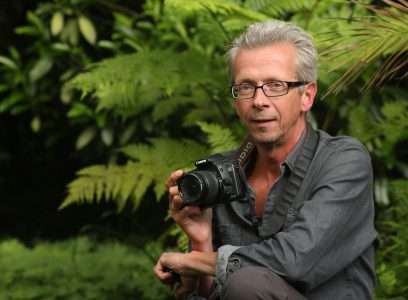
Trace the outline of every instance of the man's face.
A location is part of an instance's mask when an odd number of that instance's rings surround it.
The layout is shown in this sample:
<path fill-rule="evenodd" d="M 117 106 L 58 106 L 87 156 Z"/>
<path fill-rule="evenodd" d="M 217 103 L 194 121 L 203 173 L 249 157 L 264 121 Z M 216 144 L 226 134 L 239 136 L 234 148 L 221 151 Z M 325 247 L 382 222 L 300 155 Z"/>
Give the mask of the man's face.
<path fill-rule="evenodd" d="M 254 98 L 243 100 L 234 101 L 237 113 L 241 121 L 247 128 L 250 135 L 257 144 L 271 144 L 278 145 L 290 142 L 296 142 L 297 135 L 304 127 L 304 117 L 306 112 L 311 108 L 316 91 L 316 87 L 315 83 L 311 83 L 303 87 L 304 91 L 301 93 L 299 88 L 290 88 L 288 94 L 276 97 L 266 97 L 261 89 L 257 89 Z M 296 50 L 290 43 L 278 43 L 253 49 L 240 49 L 237 54 L 234 64 L 234 84 L 249 83 L 255 85 L 259 85 L 273 80 L 290 81 L 297 81 L 295 64 L 296 60 Z"/>

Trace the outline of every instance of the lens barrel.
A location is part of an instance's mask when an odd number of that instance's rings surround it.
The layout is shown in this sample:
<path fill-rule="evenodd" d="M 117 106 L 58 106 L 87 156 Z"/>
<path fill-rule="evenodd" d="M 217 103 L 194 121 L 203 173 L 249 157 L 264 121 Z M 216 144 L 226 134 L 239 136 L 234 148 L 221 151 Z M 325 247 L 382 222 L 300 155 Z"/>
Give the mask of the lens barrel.
<path fill-rule="evenodd" d="M 179 184 L 179 189 L 182 196 L 184 206 L 185 205 L 210 206 L 217 201 L 217 199 L 220 193 L 220 185 L 217 179 L 217 175 L 215 171 L 200 170 L 196 170 L 186 174 L 180 179 Z"/>

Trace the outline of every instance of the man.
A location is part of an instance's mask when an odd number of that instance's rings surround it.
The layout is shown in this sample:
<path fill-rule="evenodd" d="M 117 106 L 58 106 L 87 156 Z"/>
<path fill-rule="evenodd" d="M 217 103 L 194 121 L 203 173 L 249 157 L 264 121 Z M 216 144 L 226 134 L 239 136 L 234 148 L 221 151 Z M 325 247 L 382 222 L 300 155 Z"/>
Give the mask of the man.
<path fill-rule="evenodd" d="M 372 168 L 368 153 L 360 143 L 349 137 L 333 137 L 322 131 L 318 131 L 316 144 L 296 195 L 296 199 L 285 211 L 284 222 L 277 233 L 271 229 L 281 197 L 291 180 L 290 175 L 296 173 L 296 165 L 313 133 L 306 120 L 306 114 L 311 109 L 317 90 L 317 54 L 310 38 L 301 28 L 278 20 L 254 24 L 235 40 L 229 54 L 233 97 L 236 111 L 241 121 L 246 127 L 255 148 L 244 168 L 246 189 L 244 199 L 204 209 L 191 206 L 183 206 L 176 181 L 184 174 L 181 170 L 172 173 L 168 182 L 171 216 L 190 239 L 191 253 L 165 253 L 161 255 L 154 270 L 157 277 L 164 283 L 173 284 L 174 272 L 180 275 L 181 281 L 175 285 L 176 297 L 181 298 L 195 294 L 205 298 L 229 300 L 280 299 L 310 299 L 314 300 L 349 299 L 363 300 L 372 298 L 375 279 L 373 242 L 377 236 L 373 225 L 374 213 L 372 189 Z"/>

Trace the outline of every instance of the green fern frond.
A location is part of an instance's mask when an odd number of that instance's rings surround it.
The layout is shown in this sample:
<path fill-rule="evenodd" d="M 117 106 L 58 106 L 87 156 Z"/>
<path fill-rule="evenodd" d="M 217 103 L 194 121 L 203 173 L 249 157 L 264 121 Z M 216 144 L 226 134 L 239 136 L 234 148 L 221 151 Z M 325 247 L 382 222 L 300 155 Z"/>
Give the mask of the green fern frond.
<path fill-rule="evenodd" d="M 162 120 L 186 105 L 195 106 L 202 100 L 208 101 L 210 95 L 207 90 L 215 78 L 225 76 L 225 69 L 219 66 L 217 61 L 208 57 L 204 54 L 194 50 L 187 50 L 180 53 L 169 49 L 166 50 L 143 51 L 135 54 L 119 56 L 115 58 L 103 60 L 93 65 L 88 72 L 79 75 L 68 83 L 71 87 L 81 90 L 84 97 L 88 95 L 94 95 L 98 103 L 98 110 L 104 109 L 118 111 L 126 116 L 135 115 L 149 108 L 153 109 L 153 121 Z M 194 80 L 188 81 L 184 80 L 187 78 Z"/>
<path fill-rule="evenodd" d="M 165 192 L 165 188 L 164 183 L 171 172 L 177 169 L 182 169 L 191 168 L 193 162 L 199 158 L 205 156 L 208 151 L 205 147 L 194 141 L 188 140 L 183 140 L 179 141 L 163 138 L 150 139 L 151 146 L 145 147 L 138 145 L 130 145 L 121 149 L 121 151 L 136 161 L 141 183 L 153 183 L 157 200 L 161 198 Z M 134 195 L 137 200 L 142 197 L 145 191 L 144 189 L 136 189 Z M 144 184 L 139 186 L 143 188 Z"/>
<path fill-rule="evenodd" d="M 372 142 L 374 138 L 378 135 L 378 132 L 374 126 L 378 123 L 372 118 L 372 114 L 365 107 L 361 106 L 356 106 L 355 109 L 351 110 L 349 116 L 348 115 L 349 121 L 349 134 L 354 137 L 358 138 L 362 143 L 367 144 Z"/>
<path fill-rule="evenodd" d="M 304 9 L 308 9 L 312 7 L 316 1 L 310 0 L 288 0 L 284 1 L 278 0 L 248 0 L 245 2 L 245 6 L 251 9 L 265 13 L 272 17 L 276 17 L 284 13 L 289 12 L 295 12 Z"/>
<path fill-rule="evenodd" d="M 141 188 L 137 180 L 139 176 L 137 166 L 133 163 L 129 163 L 124 166 L 111 165 L 107 166 L 97 165 L 82 169 L 77 173 L 78 177 L 68 185 L 68 195 L 60 207 L 60 209 L 75 203 L 98 203 L 104 200 L 115 199 L 118 205 L 118 211 L 121 211 L 124 207 L 127 201 L 132 195 L 134 189 L 138 186 Z M 136 207 L 138 206 L 140 199 L 134 198 Z"/>
<path fill-rule="evenodd" d="M 208 0 L 198 0 L 194 1 L 186 0 L 167 0 L 165 3 L 167 10 L 174 10 L 178 12 L 183 12 L 186 14 L 193 14 L 211 12 L 218 15 L 231 16 L 239 16 L 255 21 L 259 21 L 266 20 L 268 16 L 260 12 L 254 11 L 237 4 L 235 1 L 231 1 L 225 0 L 226 1 Z"/>
<path fill-rule="evenodd" d="M 228 151 L 237 148 L 239 145 L 236 138 L 233 134 L 230 129 L 224 128 L 217 124 L 211 124 L 203 122 L 198 122 L 198 124 L 203 131 L 207 134 L 209 144 L 210 144 L 212 153 L 218 153 Z"/>
<path fill-rule="evenodd" d="M 78 177 L 68 185 L 68 195 L 60 207 L 60 209 L 75 203 L 97 203 L 103 200 L 115 201 L 119 211 L 123 210 L 127 202 L 131 201 L 134 208 L 138 208 L 143 197 L 149 187 L 153 185 L 157 199 L 161 198 L 165 192 L 164 182 L 172 171 L 183 168 L 191 168 L 193 162 L 198 159 L 206 155 L 208 151 L 205 147 L 193 141 L 189 140 L 176 141 L 170 139 L 152 139 L 150 145 L 140 144 L 130 145 L 121 149 L 121 151 L 134 161 L 130 162 L 123 166 L 115 165 L 101 166 L 103 165 L 97 165 L 85 168 L 81 170 L 77 173 Z"/>
<path fill-rule="evenodd" d="M 181 168 L 186 167 L 198 158 L 206 153 L 207 149 L 203 146 L 196 142 L 191 140 L 176 140 L 168 138 L 153 138 L 148 141 L 150 141 L 150 145 L 141 144 L 131 145 L 121 148 L 120 151 L 127 155 L 127 156 L 133 160 L 138 161 L 138 164 L 143 164 L 147 166 L 156 166 L 160 168 L 153 168 L 155 173 L 164 166 L 168 169 L 173 170 L 176 168 Z"/>
<path fill-rule="evenodd" d="M 379 156 L 384 162 L 386 166 L 391 168 L 397 164 L 398 160 L 395 155 L 395 147 L 399 141 L 406 140 L 408 137 L 408 103 L 405 99 L 398 101 L 390 101 L 385 103 L 381 110 L 380 116 L 376 118 L 373 117 L 373 113 L 365 109 L 361 106 L 355 107 L 351 112 L 349 116 L 349 133 L 353 136 L 361 140 L 373 154 Z"/>
<path fill-rule="evenodd" d="M 395 156 L 395 147 L 399 141 L 403 141 L 408 139 L 408 103 L 405 98 L 405 100 L 390 102 L 385 103 L 381 110 L 384 117 L 377 125 L 378 131 L 382 134 L 384 141 L 381 146 L 381 150 L 382 154 L 389 159 L 388 163 L 388 167 L 391 167 L 398 162 L 397 158 Z"/>
<path fill-rule="evenodd" d="M 395 180 L 391 181 L 390 186 L 390 190 L 393 197 L 396 201 L 400 202 L 405 212 L 408 212 L 408 201 L 407 203 L 408 195 L 408 179 L 398 179 L 400 180 Z"/>
<path fill-rule="evenodd" d="M 67 84 L 82 91 L 83 97 L 92 94 L 98 99 L 98 109 L 109 109 L 116 108 L 123 112 L 127 112 L 131 111 L 136 114 L 148 107 L 153 106 L 160 98 L 171 94 L 176 90 L 184 87 L 182 78 L 180 72 L 180 60 L 185 58 L 183 55 L 177 56 L 169 50 L 154 50 L 150 51 L 143 51 L 133 54 L 127 55 L 123 55 L 113 58 L 103 60 L 91 66 L 88 71 L 77 76 Z M 161 73 L 161 77 L 156 75 Z"/>
<path fill-rule="evenodd" d="M 380 85 L 386 80 L 390 79 L 396 76 L 406 77 L 408 74 L 404 69 L 408 64 L 408 23 L 407 12 L 402 9 L 397 9 L 390 7 L 381 10 L 368 7 L 377 14 L 374 18 L 354 20 L 350 25 L 349 31 L 338 33 L 331 33 L 325 42 L 329 42 L 333 45 L 321 53 L 324 61 L 333 62 L 331 71 L 339 70 L 347 66 L 348 68 L 344 74 L 329 88 L 326 94 L 339 92 L 351 83 L 367 69 L 380 62 L 380 66 L 365 86 L 364 88 L 368 88 L 374 85 Z"/>

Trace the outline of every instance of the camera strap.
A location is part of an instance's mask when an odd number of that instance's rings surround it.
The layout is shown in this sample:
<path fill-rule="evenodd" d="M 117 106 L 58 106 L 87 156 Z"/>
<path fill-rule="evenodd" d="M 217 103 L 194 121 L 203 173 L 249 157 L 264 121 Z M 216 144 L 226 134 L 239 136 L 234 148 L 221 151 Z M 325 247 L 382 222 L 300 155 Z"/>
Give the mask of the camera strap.
<path fill-rule="evenodd" d="M 249 136 L 248 136 L 241 145 L 238 151 L 235 159 L 237 160 L 241 168 L 244 168 L 245 165 L 249 158 L 250 158 L 251 154 L 255 147 L 254 143 L 251 140 Z"/>
<path fill-rule="evenodd" d="M 264 219 L 262 225 L 259 229 L 259 234 L 263 237 L 268 237 L 280 231 L 283 227 L 285 223 L 289 208 L 291 207 L 300 189 L 304 178 L 316 151 L 319 139 L 318 133 L 307 123 L 306 134 L 303 146 L 301 152 L 297 158 L 293 169 L 284 188 L 282 195 L 277 200 L 272 211 L 272 215 Z"/>

